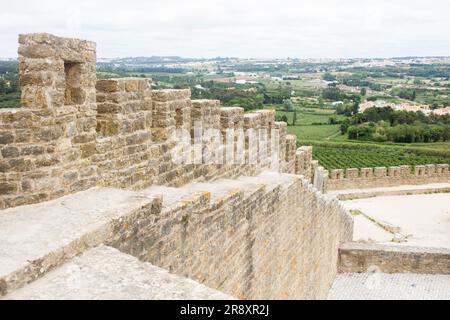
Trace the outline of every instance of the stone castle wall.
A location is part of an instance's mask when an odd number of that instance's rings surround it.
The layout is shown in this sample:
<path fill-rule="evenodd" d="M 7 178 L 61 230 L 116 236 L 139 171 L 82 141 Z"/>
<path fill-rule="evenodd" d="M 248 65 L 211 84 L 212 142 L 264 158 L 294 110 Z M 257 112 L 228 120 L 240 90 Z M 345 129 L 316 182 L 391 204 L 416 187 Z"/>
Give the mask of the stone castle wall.
<path fill-rule="evenodd" d="M 175 194 L 192 190 L 189 183 L 207 181 L 207 188 L 219 189 L 213 198 L 207 191 L 167 204 L 170 198 L 166 191 L 155 192 L 163 195 L 160 212 L 142 212 L 138 217 L 119 219 L 111 230 L 112 238 L 105 242 L 123 251 L 177 274 L 191 278 L 240 298 L 254 299 L 259 298 L 324 298 L 337 272 L 338 246 L 352 239 L 352 219 L 336 200 L 320 193 L 326 183 L 327 172 L 313 160 L 311 147 L 296 148 L 296 136 L 288 135 L 286 123 L 275 121 L 275 112 L 267 109 L 245 114 L 242 108 L 222 108 L 216 100 L 191 100 L 190 90 L 152 90 L 151 80 L 137 78 L 96 80 L 95 44 L 88 41 L 60 38 L 45 33 L 20 36 L 19 60 L 22 89 L 22 109 L 0 109 L 0 209 L 47 201 L 97 186 L 135 189 L 145 198 L 152 188 L 168 188 Z M 173 156 L 187 147 L 185 142 L 174 139 L 172 135 L 177 129 L 186 129 L 190 141 L 197 139 L 196 130 L 200 126 L 203 130 L 217 129 L 230 141 L 243 144 L 245 160 L 258 159 L 241 164 L 204 164 L 204 156 L 218 151 L 226 156 L 238 156 L 234 146 L 217 148 L 213 141 L 203 135 L 203 150 L 194 150 L 192 156 L 200 161 L 189 164 L 176 163 Z M 231 192 L 220 191 L 231 181 L 241 186 Z M 290 173 L 260 177 L 263 171 Z M 242 130 L 245 134 L 228 136 L 229 129 Z M 250 143 L 251 134 L 256 133 L 257 144 Z M 244 180 L 220 180 L 245 176 Z M 267 129 L 265 137 L 257 129 Z"/>
<path fill-rule="evenodd" d="M 116 233 L 124 235 L 108 244 L 127 253 L 177 274 L 187 277 L 241 299 L 324 299 L 337 273 L 339 245 L 352 240 L 353 221 L 336 199 L 323 195 L 313 188 L 309 181 L 297 175 L 272 177 L 276 179 L 285 179 L 271 185 L 262 183 L 272 179 L 258 180 L 251 190 L 238 188 L 228 193 L 213 196 L 208 192 L 201 192 L 163 209 L 161 213 L 155 215 L 150 223 L 141 223 L 130 230 L 129 223 L 124 223 Z"/>
<path fill-rule="evenodd" d="M 45 34 L 20 35 L 19 60 L 19 67 L 22 91 L 22 109 L 1 109 L 0 117 L 0 208 L 11 207 L 44 201 L 89 188 L 97 184 L 98 170 L 92 159 L 96 152 L 96 74 L 96 62 L 95 43 L 79 40 L 60 38 Z"/>
<path fill-rule="evenodd" d="M 208 100 L 190 100 L 190 90 L 152 90 L 150 79 L 113 79 L 96 81 L 96 44 L 88 41 L 55 37 L 48 34 L 20 35 L 19 59 L 22 94 L 22 109 L 0 109 L 0 209 L 45 201 L 96 186 L 106 186 L 139 189 L 153 184 L 179 186 L 194 181 L 255 174 L 269 167 L 271 144 L 270 129 L 280 129 L 280 143 L 277 147 L 280 171 L 296 174 L 296 138 L 286 134 L 286 123 L 275 122 L 274 111 L 266 110 L 245 114 L 242 108 L 221 108 L 218 101 Z M 177 129 L 183 128 L 194 135 L 194 125 L 197 121 L 205 129 L 220 129 L 225 136 L 227 129 L 242 129 L 246 133 L 251 129 L 267 128 L 270 132 L 266 142 L 260 138 L 255 150 L 249 150 L 247 138 L 245 156 L 252 157 L 265 154 L 256 164 L 247 165 L 217 164 L 198 164 L 178 165 L 172 161 L 173 150 L 181 145 L 170 136 Z M 215 149 L 211 143 L 205 143 L 206 148 Z M 235 150 L 221 150 L 225 155 Z M 306 168 L 307 158 L 303 156 Z"/>
<path fill-rule="evenodd" d="M 156 162 L 150 163 L 156 156 L 157 148 L 152 145 L 151 129 L 153 125 L 152 120 L 152 93 L 150 83 L 147 79 L 119 79 L 117 80 L 101 80 L 97 82 L 97 126 L 96 153 L 94 157 L 94 162 L 98 168 L 100 183 L 105 186 L 129 187 L 145 186 L 150 180 L 158 166 Z"/>
<path fill-rule="evenodd" d="M 404 185 L 413 185 L 435 183 L 444 183 L 450 181 L 449 164 L 431 164 L 429 165 L 417 165 L 413 168 L 407 165 L 386 168 L 385 167 L 354 169 L 337 169 L 331 171 L 326 184 L 326 189 L 331 190 L 352 189 L 367 188 L 386 187 Z"/>
<path fill-rule="evenodd" d="M 431 248 L 389 245 L 385 244 L 347 243 L 340 246 L 339 261 L 339 273 L 363 273 L 368 271 L 371 267 L 376 266 L 384 273 L 401 273 L 424 274 L 433 274 L 450 275 L 450 249 L 442 248 Z"/>

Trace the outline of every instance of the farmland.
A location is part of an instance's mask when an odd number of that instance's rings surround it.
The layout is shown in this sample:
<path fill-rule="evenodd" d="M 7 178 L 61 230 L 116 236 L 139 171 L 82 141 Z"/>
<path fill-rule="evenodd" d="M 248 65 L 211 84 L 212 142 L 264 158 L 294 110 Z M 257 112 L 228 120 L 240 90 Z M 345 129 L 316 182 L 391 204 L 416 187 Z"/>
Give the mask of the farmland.
<path fill-rule="evenodd" d="M 314 157 L 327 169 L 341 168 L 387 166 L 407 164 L 450 163 L 450 142 L 444 139 L 415 140 L 411 143 L 390 139 L 387 133 L 392 132 L 386 128 L 380 137 L 380 133 L 386 124 L 374 122 L 377 126 L 371 136 L 362 136 L 359 132 L 356 139 L 349 139 L 349 134 L 341 134 L 341 127 L 358 113 L 358 104 L 370 101 L 385 101 L 395 103 L 426 104 L 433 108 L 450 107 L 450 67 L 446 58 L 434 60 L 420 59 L 421 63 L 414 59 L 407 63 L 393 59 L 388 61 L 395 66 L 374 66 L 364 60 L 317 62 L 295 60 L 257 61 L 224 58 L 210 59 L 187 59 L 176 57 L 151 57 L 147 58 L 126 58 L 98 63 L 98 78 L 121 77 L 147 77 L 153 79 L 153 89 L 172 88 L 176 89 L 187 88 L 191 89 L 193 99 L 219 99 L 223 106 L 238 106 L 250 111 L 263 108 L 276 110 L 277 121 L 287 121 L 288 132 L 297 136 L 298 145 L 314 145 Z M 19 107 L 20 94 L 17 73 L 17 61 L 0 63 L 0 107 Z M 427 129 L 433 130 L 437 125 L 431 123 Z M 348 127 L 360 125 L 352 123 Z M 425 125 L 413 123 L 409 125 Z"/>
<path fill-rule="evenodd" d="M 330 142 L 322 143 L 316 141 L 310 143 L 314 145 L 314 158 L 320 161 L 321 165 L 329 170 L 333 169 L 348 168 L 379 167 L 405 165 L 420 165 L 438 163 L 445 163 L 450 164 L 450 151 L 416 148 L 412 148 L 404 146 L 397 146 L 377 144 L 359 144 Z"/>
<path fill-rule="evenodd" d="M 395 143 L 383 142 L 383 143 L 349 140 L 347 136 L 340 133 L 340 124 L 328 124 L 330 117 L 334 117 L 338 121 L 346 118 L 340 115 L 336 115 L 333 110 L 325 109 L 308 109 L 295 106 L 295 110 L 297 110 L 297 117 L 296 126 L 292 125 L 293 112 L 278 111 L 277 115 L 280 116 L 286 115 L 289 124 L 288 129 L 288 133 L 293 134 L 297 136 L 299 145 L 314 145 L 313 154 L 314 159 L 319 160 L 321 165 L 328 169 L 375 167 L 393 166 L 402 165 L 416 165 L 444 163 L 450 164 L 450 142 L 422 143 Z"/>
<path fill-rule="evenodd" d="M 311 141 L 319 140 L 317 141 L 330 140 L 334 136 L 339 135 L 339 125 L 305 125 L 301 126 L 288 126 L 288 132 L 297 136 L 299 143 L 302 144 L 306 141 Z"/>

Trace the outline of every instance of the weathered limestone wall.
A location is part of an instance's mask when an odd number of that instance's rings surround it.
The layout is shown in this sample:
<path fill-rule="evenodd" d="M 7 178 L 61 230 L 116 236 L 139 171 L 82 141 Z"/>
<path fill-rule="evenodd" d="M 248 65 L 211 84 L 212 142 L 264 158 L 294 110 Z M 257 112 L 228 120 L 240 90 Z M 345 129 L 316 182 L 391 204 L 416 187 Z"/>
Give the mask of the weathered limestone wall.
<path fill-rule="evenodd" d="M 19 60 L 20 76 L 22 91 L 22 109 L 0 109 L 0 208 L 11 207 L 43 201 L 89 188 L 96 184 L 97 169 L 91 158 L 96 152 L 95 134 L 96 122 L 96 100 L 95 87 L 96 81 L 95 64 L 96 58 L 95 43 L 80 40 L 60 38 L 47 34 L 20 35 Z"/>
<path fill-rule="evenodd" d="M 386 168 L 385 167 L 354 169 L 342 169 L 332 170 L 329 177 L 327 185 L 327 190 L 356 189 L 361 188 L 369 188 L 384 187 L 404 185 L 413 185 L 446 182 L 450 182 L 449 164 L 431 164 L 429 165 L 418 165 L 413 168 L 407 165 Z"/>
<path fill-rule="evenodd" d="M 313 182 L 313 178 L 314 172 L 312 156 L 312 147 L 310 146 L 303 146 L 299 148 L 298 148 L 296 152 L 296 174 L 298 174 L 302 175 L 307 179 L 312 182 Z"/>
<path fill-rule="evenodd" d="M 353 221 L 339 205 L 336 200 L 327 199 L 310 187 L 309 182 L 305 180 L 297 180 L 291 186 L 272 191 L 275 195 L 263 201 L 263 210 L 259 209 L 259 201 L 252 204 L 255 209 L 250 209 L 253 214 L 250 225 L 251 235 L 249 245 L 252 251 L 252 261 L 248 266 L 252 274 L 247 295 L 252 299 L 321 299 L 325 298 L 335 277 L 337 260 L 335 253 L 336 248 L 347 239 L 351 239 L 353 230 Z"/>
<path fill-rule="evenodd" d="M 124 79 L 96 80 L 95 44 L 88 41 L 60 38 L 45 33 L 20 36 L 20 71 L 23 108 L 0 110 L 0 209 L 41 202 L 98 186 L 137 189 L 141 190 L 149 186 L 172 189 L 176 195 L 184 191 L 192 191 L 190 182 L 203 182 L 218 192 L 213 199 L 209 190 L 162 207 L 162 211 L 143 211 L 136 217 L 120 219 L 108 228 L 109 244 L 177 274 L 186 276 L 240 298 L 301 299 L 325 298 L 337 270 L 338 246 L 352 239 L 352 219 L 334 198 L 325 196 L 311 186 L 313 181 L 322 191 L 327 173 L 312 158 L 311 147 L 297 149 L 295 136 L 287 135 L 286 123 L 276 122 L 274 110 L 262 110 L 246 114 L 242 108 L 221 108 L 217 100 L 191 100 L 190 90 L 152 90 L 149 79 Z M 173 157 L 188 147 L 186 141 L 178 141 L 173 134 L 178 129 L 186 130 L 191 141 L 196 139 L 197 121 L 205 129 L 219 129 L 225 142 L 243 143 L 244 151 L 241 156 L 234 146 L 216 147 L 214 137 L 203 136 L 204 150 L 191 150 L 192 164 L 178 163 Z M 215 153 L 236 158 L 244 156 L 247 163 L 207 164 L 203 158 Z M 67 251 L 63 249 L 47 259 L 65 259 Z M 230 192 L 219 191 L 231 182 L 239 185 Z M 86 248 L 82 242 L 74 241 L 80 250 Z M 230 129 L 241 131 L 244 135 L 230 134 Z M 270 171 L 269 176 L 257 175 L 264 171 Z M 42 268 L 32 268 L 33 276 Z M 232 180 L 217 180 L 223 178 L 234 178 L 248 176 Z M 249 143 L 254 137 L 256 144 Z M 141 196 L 149 195 L 143 190 Z"/>
<path fill-rule="evenodd" d="M 100 180 L 105 186 L 128 187 L 144 187 L 152 182 L 156 163 L 149 165 L 157 149 L 151 145 L 152 109 L 151 82 L 147 79 L 114 79 L 110 80 L 98 80 L 97 85 L 97 153 L 93 158 L 98 167 Z"/>
<path fill-rule="evenodd" d="M 335 199 L 326 197 L 312 188 L 309 182 L 299 176 L 289 175 L 267 176 L 263 181 L 260 177 L 243 179 L 242 187 L 227 193 L 216 195 L 212 200 L 210 192 L 201 192 L 166 207 L 154 219 L 153 223 L 145 225 L 134 225 L 134 229 L 128 229 L 117 233 L 127 235 L 108 244 L 152 264 L 242 299 L 316 299 L 325 298 L 337 272 L 338 249 L 341 244 L 352 239 L 353 220 Z M 257 179 L 250 188 L 248 179 Z"/>
<path fill-rule="evenodd" d="M 261 110 L 246 115 L 242 108 L 221 108 L 219 101 L 190 100 L 190 90 L 152 90 L 150 79 L 122 79 L 96 80 L 96 60 L 95 43 L 82 40 L 62 38 L 47 34 L 20 35 L 19 61 L 22 92 L 22 109 L 0 109 L 0 209 L 41 202 L 96 186 L 107 186 L 140 189 L 153 184 L 179 186 L 194 181 L 208 181 L 220 178 L 244 175 L 254 175 L 265 169 L 294 173 L 298 172 L 295 136 L 286 135 L 286 123 L 275 122 L 275 112 L 271 110 Z M 174 152 L 184 151 L 184 142 L 176 141 L 173 136 L 176 129 L 186 129 L 194 141 L 194 128 L 199 122 L 204 130 L 217 129 L 222 132 L 224 140 L 238 142 L 238 135 L 227 136 L 230 129 L 244 131 L 244 140 L 239 142 L 246 146 L 243 156 L 247 159 L 247 164 L 216 164 L 204 163 L 202 152 L 192 151 L 192 160 L 200 155 L 199 161 L 188 164 L 177 164 L 173 159 Z M 205 155 L 215 154 L 239 157 L 234 148 L 216 148 L 213 137 L 203 138 Z M 271 136 L 271 129 L 279 129 L 279 144 L 275 144 Z M 307 156 L 299 170 L 310 176 Z M 277 158 L 277 166 L 270 168 L 270 158 Z M 257 143 L 248 143 L 251 130 Z M 266 134 L 259 133 L 259 129 L 268 129 Z M 252 157 L 257 161 L 248 163 Z"/>
<path fill-rule="evenodd" d="M 295 135 L 287 135 L 286 138 L 286 149 L 285 166 L 283 171 L 287 173 L 296 173 L 296 164 L 297 138 Z"/>
<path fill-rule="evenodd" d="M 388 273 L 403 273 L 426 274 L 450 274 L 450 249 L 441 248 L 407 247 L 403 246 L 372 244 L 346 243 L 340 248 L 339 261 L 339 271 L 342 273 L 362 273 L 370 271 L 369 269 L 376 267 L 379 272 Z"/>
<path fill-rule="evenodd" d="M 328 184 L 329 174 L 328 170 L 325 170 L 322 166 L 318 166 L 315 170 L 315 172 L 313 176 L 313 185 L 315 188 L 321 192 L 325 193 L 327 190 Z"/>

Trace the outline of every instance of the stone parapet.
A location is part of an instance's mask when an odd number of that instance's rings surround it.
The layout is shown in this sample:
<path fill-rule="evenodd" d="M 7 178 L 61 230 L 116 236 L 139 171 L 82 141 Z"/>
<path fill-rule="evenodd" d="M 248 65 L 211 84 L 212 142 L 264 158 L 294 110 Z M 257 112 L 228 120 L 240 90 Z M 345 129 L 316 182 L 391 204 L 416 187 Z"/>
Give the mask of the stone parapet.
<path fill-rule="evenodd" d="M 343 243 L 352 239 L 353 219 L 335 198 L 324 195 L 313 188 L 307 180 L 297 175 L 265 172 L 255 177 L 241 177 L 237 179 L 195 184 L 180 188 L 154 187 L 144 190 L 144 194 L 152 197 L 159 193 L 163 194 L 163 208 L 154 224 L 146 225 L 135 225 L 133 230 L 128 231 L 131 237 L 108 243 L 122 251 L 177 274 L 186 276 L 207 286 L 222 291 L 240 299 L 324 299 L 337 272 L 337 248 Z M 165 197 L 174 199 L 164 202 Z"/>
<path fill-rule="evenodd" d="M 403 273 L 426 274 L 450 274 L 450 249 L 410 247 L 390 245 L 370 244 L 346 243 L 340 247 L 339 272 L 344 273 L 353 273 L 374 272 L 374 268 L 377 268 L 378 272 L 389 273 Z"/>
<path fill-rule="evenodd" d="M 330 178 L 328 182 L 328 190 L 368 188 L 396 186 L 403 185 L 411 185 L 450 182 L 450 174 L 448 164 L 430 164 L 428 165 L 418 165 L 413 168 L 407 165 L 388 167 L 367 168 L 357 169 L 352 168 L 345 170 L 345 176 L 343 169 L 336 169 L 331 171 Z"/>
<path fill-rule="evenodd" d="M 220 291 L 240 299 L 324 299 L 337 273 L 339 246 L 352 239 L 353 220 L 335 198 L 322 194 L 312 187 L 308 181 L 300 176 L 273 172 L 264 172 L 256 176 L 196 183 L 179 188 L 155 186 L 139 191 L 122 190 L 114 188 L 96 188 L 48 202 L 24 207 L 7 209 L 2 211 L 0 241 L 0 295 L 9 298 L 31 297 L 52 299 L 63 297 L 83 298 L 85 293 L 96 299 L 126 294 L 136 298 L 151 298 L 152 294 L 135 289 L 139 282 L 149 290 L 158 277 L 150 279 L 143 271 L 133 275 L 138 260 L 166 270 L 173 274 L 191 279 L 183 282 L 193 281 Z M 82 292 L 67 287 L 67 263 L 78 265 L 79 261 L 85 261 L 79 275 L 85 275 Z M 100 251 L 87 260 L 82 257 L 105 245 L 116 248 L 114 259 L 96 259 L 103 256 Z M 160 285 L 166 297 L 176 297 L 175 287 Z M 124 271 L 118 279 L 115 274 L 119 269 Z M 188 297 L 195 298 L 195 294 L 188 291 Z"/>
<path fill-rule="evenodd" d="M 22 109 L 0 109 L 0 208 L 11 207 L 48 200 L 95 186 L 97 181 L 97 167 L 91 160 L 96 151 L 96 76 L 96 56 L 94 43 L 82 40 L 56 37 L 48 34 L 29 34 L 19 36 L 19 72 L 22 96 Z"/>
<path fill-rule="evenodd" d="M 303 146 L 299 148 L 298 148 L 296 152 L 296 174 L 303 175 L 307 180 L 312 181 L 313 172 L 311 171 L 313 170 L 312 165 L 312 147 L 310 146 Z"/>
<path fill-rule="evenodd" d="M 312 147 L 297 148 L 297 137 L 287 134 L 287 124 L 275 121 L 275 110 L 260 110 L 247 114 L 239 107 L 222 108 L 217 100 L 191 100 L 191 90 L 153 90 L 150 79 L 136 78 L 96 80 L 95 44 L 82 40 L 59 38 L 45 33 L 20 36 L 19 58 L 23 109 L 0 109 L 0 207 L 1 211 L 0 227 L 0 295 L 7 294 L 41 277 L 87 250 L 104 244 L 168 270 L 242 299 L 324 299 L 337 271 L 338 249 L 341 243 L 351 241 L 353 220 L 335 198 L 323 194 L 329 173 L 312 160 Z M 222 142 L 233 142 L 218 147 L 206 136 L 201 137 L 200 161 L 195 163 L 197 150 L 189 149 L 195 140 L 198 123 L 203 130 L 215 129 Z M 248 162 L 207 162 L 204 150 L 236 158 L 241 154 Z M 442 174 L 444 167 L 422 169 L 418 174 Z M 178 131 L 187 132 L 186 138 L 178 139 Z"/>
<path fill-rule="evenodd" d="M 287 135 L 287 124 L 275 121 L 275 110 L 261 110 L 245 114 L 244 109 L 237 107 L 221 107 L 218 100 L 191 100 L 191 90 L 152 90 L 151 79 L 133 78 L 96 80 L 96 47 L 94 43 L 82 40 L 62 38 L 47 34 L 20 35 L 19 59 L 23 109 L 0 109 L 0 209 L 44 201 L 97 186 L 106 186 L 135 189 L 140 189 L 153 184 L 179 186 L 194 181 L 203 181 L 242 175 L 253 175 L 266 169 L 295 173 L 298 166 L 295 137 Z M 220 130 L 225 147 L 216 147 L 213 140 L 203 137 L 199 163 L 197 151 L 190 150 L 189 141 L 178 141 L 176 133 L 181 129 L 189 135 L 191 142 L 195 142 L 195 135 L 199 125 L 201 134 L 210 129 Z M 203 155 L 213 153 L 224 156 L 223 163 L 205 163 Z M 311 179 L 310 150 L 302 160 L 301 169 Z M 191 160 L 187 163 L 177 163 L 173 157 L 181 155 Z M 238 152 L 239 145 L 243 146 L 245 152 Z M 274 128 L 278 136 L 272 136 Z"/>

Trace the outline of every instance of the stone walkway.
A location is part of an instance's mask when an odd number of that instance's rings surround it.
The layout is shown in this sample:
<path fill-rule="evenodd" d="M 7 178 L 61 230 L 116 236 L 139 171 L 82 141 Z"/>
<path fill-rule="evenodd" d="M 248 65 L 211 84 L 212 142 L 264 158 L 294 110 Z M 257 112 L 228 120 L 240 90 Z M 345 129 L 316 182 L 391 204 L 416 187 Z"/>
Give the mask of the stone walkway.
<path fill-rule="evenodd" d="M 433 184 L 417 185 L 407 185 L 388 187 L 366 188 L 354 189 L 334 190 L 328 191 L 328 194 L 334 195 L 343 200 L 348 200 L 362 198 L 366 198 L 378 196 L 399 195 L 416 194 L 433 193 L 446 192 L 450 190 L 450 183 L 431 183 Z"/>
<path fill-rule="evenodd" d="M 355 223 L 354 241 L 366 241 L 371 240 L 377 243 L 394 244 L 390 239 L 394 238 L 394 232 L 403 239 L 400 245 L 438 248 L 450 248 L 450 193 L 437 193 L 435 194 L 409 195 L 397 196 L 387 196 L 346 201 L 341 202 L 348 210 L 358 210 L 371 219 L 371 221 L 364 221 L 364 217 L 356 216 Z M 379 224 L 390 227 L 384 230 L 378 225 L 371 222 L 375 221 Z M 385 231 L 390 231 L 391 235 Z"/>
<path fill-rule="evenodd" d="M 328 298 L 330 300 L 450 300 L 450 275 L 435 275 L 401 274 L 367 273 L 362 274 L 354 273 L 349 273 L 338 275 L 330 291 Z"/>
<path fill-rule="evenodd" d="M 44 299 L 59 300 L 77 300 L 81 299 L 94 300 L 155 300 L 159 299 L 178 300 L 228 300 L 233 298 L 226 294 L 209 288 L 192 280 L 171 274 L 167 271 L 136 259 L 130 255 L 124 254 L 111 247 L 105 246 L 100 246 L 86 252 L 63 265 L 59 268 L 50 272 L 43 277 L 5 297 L 5 299 L 20 300 L 40 300 Z"/>
<path fill-rule="evenodd" d="M 89 248 L 103 243 L 112 234 L 111 222 L 117 219 L 125 218 L 151 205 L 157 198 L 145 196 L 136 192 L 109 188 L 95 188 L 43 203 L 2 210 L 0 216 L 0 280 L 4 279 L 11 284 L 15 283 L 20 286 L 20 282 L 27 283 L 53 266 L 56 266 L 69 257 L 77 255 Z"/>
<path fill-rule="evenodd" d="M 194 281 L 171 274 L 150 264 L 141 262 L 135 257 L 101 245 L 107 243 L 114 245 L 116 238 L 124 236 L 132 230 L 128 226 L 141 223 L 152 223 L 157 214 L 162 215 L 165 211 L 170 212 L 179 201 L 181 206 L 196 193 L 209 194 L 211 207 L 218 205 L 227 197 L 242 191 L 244 199 L 261 189 L 268 193 L 280 187 L 296 181 L 296 176 L 269 172 L 265 172 L 255 177 L 243 177 L 233 180 L 225 179 L 208 183 L 194 183 L 181 188 L 162 187 L 154 186 L 144 190 L 136 191 L 108 188 L 94 188 L 47 202 L 2 210 L 0 217 L 0 299 L 4 296 L 8 299 L 205 299 L 229 299 L 233 297 L 203 286 Z"/>

